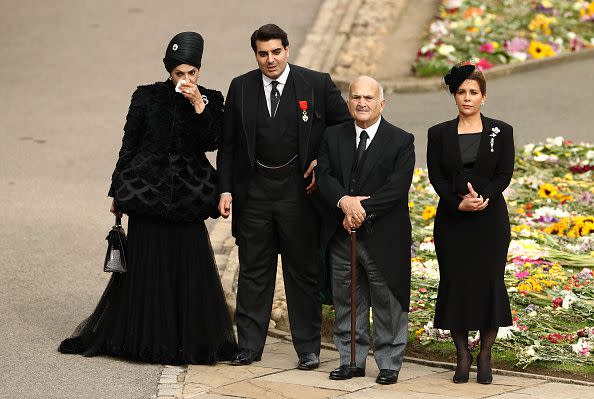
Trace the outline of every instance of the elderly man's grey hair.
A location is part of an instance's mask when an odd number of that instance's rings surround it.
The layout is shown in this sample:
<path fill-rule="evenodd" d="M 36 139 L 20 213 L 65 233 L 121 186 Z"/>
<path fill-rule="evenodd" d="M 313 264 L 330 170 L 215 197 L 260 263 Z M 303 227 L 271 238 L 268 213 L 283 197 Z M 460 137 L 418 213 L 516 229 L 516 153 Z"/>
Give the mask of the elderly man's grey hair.
<path fill-rule="evenodd" d="M 350 82 L 349 87 L 349 96 L 351 92 L 352 85 L 359 80 L 370 80 L 374 82 L 378 87 L 379 93 L 379 100 L 383 100 L 384 98 L 384 93 L 383 88 L 379 82 L 375 79 L 371 77 L 366 75 L 363 75 L 356 78 L 352 81 Z"/>

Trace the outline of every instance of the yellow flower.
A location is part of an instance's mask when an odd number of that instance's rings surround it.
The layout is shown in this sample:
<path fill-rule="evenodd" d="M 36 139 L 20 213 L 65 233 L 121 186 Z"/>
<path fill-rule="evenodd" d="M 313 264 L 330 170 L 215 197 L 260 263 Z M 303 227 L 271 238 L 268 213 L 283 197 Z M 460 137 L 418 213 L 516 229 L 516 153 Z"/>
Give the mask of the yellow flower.
<path fill-rule="evenodd" d="M 546 228 L 545 227 L 545 232 L 548 234 L 563 236 L 565 232 L 569 227 L 569 219 L 567 218 L 562 218 L 560 221 Z"/>
<path fill-rule="evenodd" d="M 491 42 L 492 44 L 494 49 L 498 49 L 500 46 L 497 42 L 493 41 Z"/>
<path fill-rule="evenodd" d="M 433 206 L 426 206 L 422 213 L 422 217 L 424 220 L 428 220 L 433 218 L 436 214 L 436 208 Z"/>
<path fill-rule="evenodd" d="M 539 197 L 542 198 L 548 198 L 555 197 L 558 193 L 557 189 L 555 185 L 548 183 L 546 183 L 539 186 Z"/>
<path fill-rule="evenodd" d="M 410 209 L 414 207 L 414 202 L 408 202 L 408 208 Z"/>
<path fill-rule="evenodd" d="M 556 55 L 555 51 L 553 49 L 550 45 L 540 42 L 532 40 L 528 49 L 528 52 L 532 58 L 537 59 L 552 57 Z"/>
<path fill-rule="evenodd" d="M 551 35 L 552 31 L 551 30 L 550 25 L 557 22 L 555 17 L 548 17 L 543 14 L 537 14 L 532 20 L 528 26 L 529 30 L 533 31 L 540 31 L 547 35 Z"/>

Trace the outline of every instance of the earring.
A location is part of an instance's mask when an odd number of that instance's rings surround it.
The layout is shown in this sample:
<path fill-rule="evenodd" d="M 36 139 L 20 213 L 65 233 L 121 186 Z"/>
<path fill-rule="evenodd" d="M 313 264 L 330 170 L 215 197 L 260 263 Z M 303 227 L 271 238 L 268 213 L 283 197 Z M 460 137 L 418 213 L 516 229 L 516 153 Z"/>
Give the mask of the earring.
<path fill-rule="evenodd" d="M 485 102 L 481 102 L 481 106 L 484 106 L 485 104 Z"/>

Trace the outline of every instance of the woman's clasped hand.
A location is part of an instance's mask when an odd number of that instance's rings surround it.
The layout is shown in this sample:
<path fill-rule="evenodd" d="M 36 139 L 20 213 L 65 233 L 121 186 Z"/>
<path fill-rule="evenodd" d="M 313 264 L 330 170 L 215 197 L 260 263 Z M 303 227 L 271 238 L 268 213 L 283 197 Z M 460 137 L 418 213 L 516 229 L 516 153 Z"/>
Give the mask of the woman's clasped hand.
<path fill-rule="evenodd" d="M 463 211 L 467 211 L 471 212 L 476 211 L 482 211 L 487 207 L 489 203 L 489 198 L 485 199 L 474 190 L 472 184 L 468 181 L 467 186 L 469 190 L 469 193 L 463 196 L 461 196 L 462 200 L 459 205 L 457 210 Z"/>

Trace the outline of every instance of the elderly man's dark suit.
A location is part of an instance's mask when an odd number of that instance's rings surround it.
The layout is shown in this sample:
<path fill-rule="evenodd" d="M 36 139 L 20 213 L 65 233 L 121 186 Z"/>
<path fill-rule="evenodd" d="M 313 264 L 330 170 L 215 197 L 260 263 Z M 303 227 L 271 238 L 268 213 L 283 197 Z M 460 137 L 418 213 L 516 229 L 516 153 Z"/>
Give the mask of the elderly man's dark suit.
<path fill-rule="evenodd" d="M 407 337 L 407 313 L 409 308 L 411 227 L 408 209 L 408 193 L 412 178 L 415 160 L 414 149 L 414 136 L 391 124 L 382 118 L 376 133 L 356 167 L 352 166 L 355 156 L 356 130 L 353 122 L 347 122 L 327 129 L 321 144 L 318 160 L 318 182 L 321 195 L 332 211 L 326 212 L 322 229 L 322 245 L 328 243 L 328 256 L 333 272 L 333 293 L 339 330 L 335 330 L 335 343 L 341 355 L 341 365 L 349 364 L 350 350 L 350 339 L 348 319 L 338 320 L 339 309 L 350 314 L 350 285 L 349 276 L 350 265 L 349 236 L 342 226 L 344 214 L 336 205 L 343 196 L 371 196 L 361 203 L 367 214 L 364 224 L 358 231 L 359 284 L 369 285 L 359 289 L 358 307 L 357 366 L 364 369 L 369 343 L 369 306 L 371 298 L 373 309 L 376 360 L 380 369 L 399 370 Z M 384 318 L 380 324 L 376 318 L 381 312 Z M 367 325 L 367 332 L 358 328 Z M 366 312 L 367 321 L 360 317 Z"/>
<path fill-rule="evenodd" d="M 269 322 L 275 283 L 277 256 L 281 254 L 291 330 L 296 351 L 300 354 L 306 352 L 319 354 L 320 342 L 321 307 L 318 297 L 319 253 L 319 219 L 316 210 L 317 193 L 306 195 L 305 190 L 308 182 L 302 177 L 311 162 L 316 158 L 321 137 L 327 127 L 350 119 L 345 102 L 328 74 L 317 72 L 290 64 L 290 71 L 274 119 L 268 116 L 261 70 L 254 70 L 233 79 L 230 85 L 225 106 L 223 142 L 218 154 L 219 193 L 229 192 L 233 195 L 232 214 L 232 231 L 239 248 L 240 269 L 236 316 L 239 346 L 259 354 L 264 346 Z M 291 166 L 294 170 L 288 177 L 270 180 L 255 163 L 263 159 L 280 165 L 293 154 L 298 156 Z M 286 139 L 275 148 L 268 145 L 276 139 L 272 135 L 283 135 Z M 300 106 L 307 104 L 306 117 Z"/>

